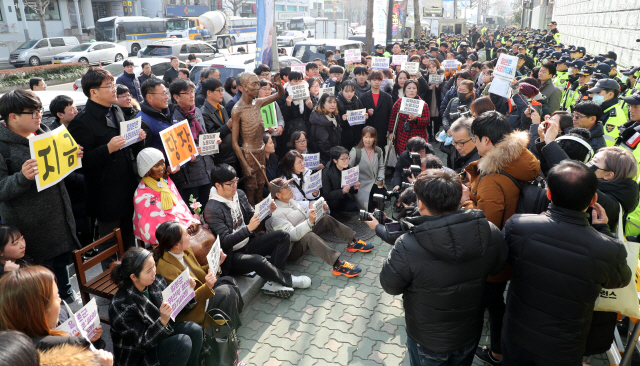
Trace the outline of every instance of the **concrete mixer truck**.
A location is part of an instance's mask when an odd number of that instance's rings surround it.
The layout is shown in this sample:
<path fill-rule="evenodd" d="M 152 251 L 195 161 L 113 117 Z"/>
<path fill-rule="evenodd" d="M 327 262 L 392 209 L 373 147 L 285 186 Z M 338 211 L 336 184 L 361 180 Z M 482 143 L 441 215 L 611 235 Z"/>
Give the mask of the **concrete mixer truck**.
<path fill-rule="evenodd" d="M 197 17 L 179 17 L 167 19 L 167 37 L 186 38 L 197 40 L 202 40 L 209 41 L 214 44 L 218 49 L 227 48 L 232 45 L 232 39 L 229 33 L 228 28 L 229 17 L 224 12 L 218 11 L 209 11 Z"/>

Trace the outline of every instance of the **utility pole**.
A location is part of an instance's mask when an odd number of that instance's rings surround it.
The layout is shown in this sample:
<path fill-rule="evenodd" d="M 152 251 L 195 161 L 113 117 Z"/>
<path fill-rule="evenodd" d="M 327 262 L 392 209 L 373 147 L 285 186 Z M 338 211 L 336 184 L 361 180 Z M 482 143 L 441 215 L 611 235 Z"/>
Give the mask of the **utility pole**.
<path fill-rule="evenodd" d="M 454 0 L 453 18 L 456 19 L 457 17 L 457 0 Z"/>

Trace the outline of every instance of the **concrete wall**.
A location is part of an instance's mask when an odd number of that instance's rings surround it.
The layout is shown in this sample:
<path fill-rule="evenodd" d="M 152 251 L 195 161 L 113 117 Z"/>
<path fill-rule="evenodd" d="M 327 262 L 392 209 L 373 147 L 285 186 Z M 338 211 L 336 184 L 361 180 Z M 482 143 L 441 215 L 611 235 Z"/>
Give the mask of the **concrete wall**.
<path fill-rule="evenodd" d="M 561 33 L 561 43 L 568 45 L 584 46 L 589 54 L 593 55 L 611 50 L 618 54 L 618 63 L 625 67 L 634 66 L 640 66 L 640 43 L 635 41 L 640 38 L 640 0 L 555 0 L 553 18 L 558 24 L 558 28 Z"/>

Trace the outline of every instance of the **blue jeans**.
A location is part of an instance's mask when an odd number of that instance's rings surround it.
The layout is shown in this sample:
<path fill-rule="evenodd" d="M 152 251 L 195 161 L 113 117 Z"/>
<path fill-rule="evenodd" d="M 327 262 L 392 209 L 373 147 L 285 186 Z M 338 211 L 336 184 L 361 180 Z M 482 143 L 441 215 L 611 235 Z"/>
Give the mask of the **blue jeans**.
<path fill-rule="evenodd" d="M 407 336 L 407 344 L 410 361 L 411 366 L 458 366 L 467 356 L 471 352 L 475 350 L 475 341 L 457 350 L 444 353 L 438 353 L 427 350 L 414 341 L 411 337 Z"/>

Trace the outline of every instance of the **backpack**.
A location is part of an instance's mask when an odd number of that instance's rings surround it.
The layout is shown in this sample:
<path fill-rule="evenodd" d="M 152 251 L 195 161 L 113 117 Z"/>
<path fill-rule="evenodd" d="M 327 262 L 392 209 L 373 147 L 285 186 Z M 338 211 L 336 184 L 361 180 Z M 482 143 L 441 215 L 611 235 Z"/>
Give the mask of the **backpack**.
<path fill-rule="evenodd" d="M 514 184 L 519 188 L 520 192 L 516 212 L 518 214 L 539 214 L 547 210 L 550 202 L 547 196 L 546 182 L 542 176 L 540 175 L 533 180 L 522 183 L 509 174 L 501 170 L 498 173 L 506 176 L 511 179 Z"/>
<path fill-rule="evenodd" d="M 546 193 L 546 182 L 540 174 L 533 180 L 522 183 L 511 175 L 502 170 L 497 173 L 508 177 L 518 188 L 520 192 L 516 210 L 516 214 L 539 214 L 547 210 L 550 202 Z M 480 178 L 484 177 L 487 173 L 483 173 Z"/>
<path fill-rule="evenodd" d="M 355 166 L 359 165 L 360 159 L 361 161 L 362 149 L 360 148 L 356 148 L 356 153 L 355 162 L 353 166 L 355 167 Z M 383 155 L 382 150 L 380 147 L 376 146 L 376 148 L 375 153 L 379 160 Z"/>

